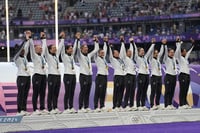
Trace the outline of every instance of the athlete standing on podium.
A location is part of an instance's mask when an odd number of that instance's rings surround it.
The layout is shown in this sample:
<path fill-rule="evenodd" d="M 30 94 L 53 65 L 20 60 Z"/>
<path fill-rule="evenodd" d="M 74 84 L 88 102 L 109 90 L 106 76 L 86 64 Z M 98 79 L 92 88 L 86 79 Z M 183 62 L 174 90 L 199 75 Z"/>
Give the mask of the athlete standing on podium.
<path fill-rule="evenodd" d="M 46 78 L 47 80 L 46 71 L 46 62 L 44 57 L 44 53 L 41 45 L 34 45 L 33 40 L 31 37 L 31 31 L 30 31 L 26 33 L 27 37 L 29 37 L 30 47 L 30 51 L 31 57 L 34 67 L 34 75 L 32 76 L 33 94 L 32 99 L 33 109 L 34 113 L 33 111 L 32 115 L 48 114 L 49 113 L 45 108 L 45 104 L 46 86 Z M 38 96 L 40 100 L 40 112 L 37 107 L 37 106 Z"/>
<path fill-rule="evenodd" d="M 78 112 L 74 109 L 73 105 L 74 93 L 76 85 L 76 74 L 75 69 L 74 52 L 76 48 L 78 41 L 79 38 L 80 40 L 80 36 L 76 35 L 76 39 L 74 43 L 74 46 L 70 45 L 65 46 L 64 44 L 65 34 L 64 32 L 61 32 L 59 38 L 60 36 L 60 41 L 59 45 L 63 46 L 62 47 L 61 54 L 61 58 L 64 65 L 64 76 L 63 80 L 65 87 L 64 104 L 64 109 L 65 109 L 63 113 L 74 113 Z"/>
<path fill-rule="evenodd" d="M 129 40 L 130 44 L 129 49 L 126 50 L 128 51 L 126 51 L 124 43 L 121 44 L 123 45 L 121 45 L 125 59 L 124 58 L 125 68 L 126 75 L 125 78 L 125 89 L 126 87 L 124 102 L 125 105 L 124 106 L 126 111 L 134 111 L 137 109 L 134 106 L 134 100 L 136 84 L 136 65 L 134 59 L 133 61 L 134 56 L 133 53 L 134 55 L 133 44 L 134 42 L 133 38 L 130 38 Z M 129 106 L 128 104 L 129 101 Z"/>
<path fill-rule="evenodd" d="M 166 44 L 168 40 L 164 39 L 162 41 L 164 45 L 165 43 L 165 52 L 163 61 L 164 61 L 166 68 L 166 74 L 164 78 L 165 86 L 165 93 L 164 97 L 165 103 L 165 109 L 167 110 L 171 110 L 175 109 L 175 108 L 172 104 L 174 93 L 176 85 L 177 77 L 176 78 L 177 74 L 177 67 L 176 60 L 174 55 L 175 53 L 174 54 L 174 49 L 168 48 Z"/>
<path fill-rule="evenodd" d="M 156 110 L 162 108 L 158 105 L 160 105 L 160 100 L 162 85 L 162 78 L 161 65 L 160 60 L 163 54 L 164 50 L 164 46 L 163 46 L 164 44 L 161 45 L 160 51 L 159 53 L 157 49 L 155 49 L 155 43 L 156 41 L 154 37 L 152 40 L 152 44 L 151 44 L 154 48 L 154 49 L 151 53 L 150 58 L 149 56 L 149 61 L 151 65 L 151 87 L 150 102 L 151 110 Z"/>
<path fill-rule="evenodd" d="M 147 59 L 148 59 L 150 55 L 153 50 L 154 47 L 152 46 L 149 48 L 146 54 L 145 53 L 144 49 L 140 47 L 140 48 L 137 49 L 137 47 L 134 42 L 135 53 L 134 58 L 138 66 L 139 70 L 138 69 L 137 83 L 138 87 L 137 90 L 136 101 L 138 109 L 138 110 L 143 111 L 149 110 L 148 109 L 145 105 L 146 95 L 147 97 L 147 91 L 149 83 L 149 65 Z"/>
<path fill-rule="evenodd" d="M 179 101 L 179 109 L 188 109 L 192 108 L 188 105 L 187 99 L 187 95 L 189 87 L 190 81 L 190 72 L 188 59 L 194 47 L 194 42 L 195 42 L 191 37 L 192 46 L 189 50 L 188 52 L 186 49 L 181 49 L 181 44 L 183 43 L 180 38 L 181 37 L 177 37 L 176 42 L 176 46 L 177 46 L 176 50 L 175 55 L 180 67 L 180 71 L 179 78 L 178 76 L 180 86 Z"/>
<path fill-rule="evenodd" d="M 27 57 L 29 45 L 29 37 L 31 37 L 27 35 L 26 32 L 28 32 L 27 30 L 25 33 L 26 35 L 26 39 L 22 45 L 22 47 L 14 57 L 14 59 L 13 59 L 18 69 L 17 74 L 17 86 L 18 90 L 17 99 L 17 114 L 15 115 L 29 115 L 31 114 L 26 111 L 27 109 L 27 100 L 30 87 L 30 70 L 28 65 L 28 61 L 26 57 Z"/>
<path fill-rule="evenodd" d="M 95 59 L 96 64 L 97 68 L 97 74 L 95 82 L 95 87 L 94 102 L 94 106 L 95 112 L 98 112 L 105 111 L 105 100 L 107 85 L 108 66 L 108 64 L 106 60 L 106 56 L 108 43 L 108 37 L 106 37 L 108 36 L 104 37 L 104 42 L 103 49 L 100 49 L 98 52 L 98 54 L 96 54 Z M 98 108 L 98 102 L 100 102 L 100 108 Z"/>
<path fill-rule="evenodd" d="M 97 36 L 94 36 L 93 40 L 94 42 L 94 50 L 89 53 L 88 52 L 88 48 L 87 44 L 82 44 L 80 47 L 80 41 L 78 38 L 78 43 L 76 55 L 78 59 L 78 61 L 80 65 L 80 76 L 79 78 L 80 84 L 79 103 L 79 112 L 85 112 L 83 113 L 90 112 L 91 112 L 91 109 L 89 107 L 89 99 L 90 93 L 92 82 L 92 69 L 91 58 L 98 52 L 99 48 L 98 40 Z"/>
<path fill-rule="evenodd" d="M 110 44 L 109 51 L 109 58 L 112 66 L 114 70 L 114 81 L 113 79 L 114 83 L 113 96 L 113 109 L 114 111 L 118 111 L 122 110 L 122 102 L 125 86 L 124 82 L 125 80 L 125 64 L 123 60 L 126 58 L 125 54 L 123 54 L 124 50 L 123 52 L 123 47 L 121 47 L 120 52 L 120 53 L 116 50 L 112 50 Z M 124 42 L 124 37 L 122 36 L 120 36 L 120 38 L 121 46 Z"/>
<path fill-rule="evenodd" d="M 57 51 L 56 45 L 49 45 L 47 48 L 46 40 L 46 36 L 44 32 L 41 32 L 40 36 L 41 36 L 44 53 L 44 55 L 47 61 L 48 67 L 48 95 L 47 100 L 48 110 L 50 113 L 51 114 L 57 114 L 61 113 L 57 106 L 59 93 L 61 84 L 61 78 L 59 62 L 59 57 L 62 46 L 60 44 Z"/>

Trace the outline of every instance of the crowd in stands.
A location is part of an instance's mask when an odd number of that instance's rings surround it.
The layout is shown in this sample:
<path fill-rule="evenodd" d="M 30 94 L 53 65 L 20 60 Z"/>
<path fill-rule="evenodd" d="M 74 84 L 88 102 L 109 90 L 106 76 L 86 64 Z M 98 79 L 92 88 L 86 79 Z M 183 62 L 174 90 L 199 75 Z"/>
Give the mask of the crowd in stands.
<path fill-rule="evenodd" d="M 87 18 L 92 18 L 119 17 L 130 16 L 128 17 L 139 16 L 145 16 L 160 15 L 181 14 L 199 12 L 200 10 L 200 0 L 105 0 L 94 3 L 90 2 L 77 2 L 77 4 L 75 4 L 74 9 L 73 11 L 68 11 L 67 9 L 64 15 L 64 19 L 68 19 Z"/>
<path fill-rule="evenodd" d="M 60 0 L 58 4 L 59 19 L 70 20 L 75 20 L 81 18 L 104 18 L 117 17 L 119 18 L 124 17 L 147 16 L 160 15 L 181 14 L 199 12 L 200 10 L 200 0 L 96 0 L 92 1 L 86 0 L 77 0 L 76 4 L 72 7 L 67 7 L 66 1 Z M 44 14 L 38 17 L 32 19 L 49 20 L 54 20 L 55 16 L 54 15 L 54 1 L 52 0 L 43 0 L 45 1 L 37 0 L 28 0 L 23 3 L 23 4 L 27 4 L 27 6 L 31 5 L 32 6 L 37 6 L 37 10 L 32 10 L 31 8 L 27 11 L 23 11 L 23 9 L 20 10 L 22 10 L 22 14 L 25 14 L 25 17 L 29 17 L 31 20 L 33 15 L 42 13 Z M 9 1 L 9 16 L 12 18 L 17 17 L 21 6 L 21 4 L 19 0 L 19 5 L 13 5 L 13 3 L 15 4 L 14 0 L 10 0 L 12 1 Z M 5 10 L 4 1 L 0 2 L 0 10 L 1 20 L 4 21 L 5 19 Z M 32 5 L 30 4 L 35 3 Z"/>

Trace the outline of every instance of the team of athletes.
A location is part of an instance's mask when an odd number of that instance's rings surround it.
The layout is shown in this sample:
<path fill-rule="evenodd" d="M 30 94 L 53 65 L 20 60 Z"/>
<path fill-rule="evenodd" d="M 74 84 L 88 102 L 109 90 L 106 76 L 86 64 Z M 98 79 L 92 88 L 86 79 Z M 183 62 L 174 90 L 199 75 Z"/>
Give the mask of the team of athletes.
<path fill-rule="evenodd" d="M 31 31 L 25 31 L 25 35 L 26 39 L 21 48 L 15 56 L 14 61 L 18 69 L 17 76 L 17 86 L 18 90 L 17 101 L 17 115 L 30 115 L 26 108 L 29 91 L 32 78 L 32 84 L 33 92 L 32 99 L 33 111 L 32 115 L 58 114 L 62 113 L 93 112 L 109 111 L 105 106 L 105 101 L 106 95 L 108 70 L 110 66 L 114 69 L 113 83 L 114 81 L 113 96 L 113 111 L 142 111 L 164 109 L 171 110 L 176 109 L 173 105 L 173 98 L 176 85 L 177 76 L 180 84 L 179 105 L 179 109 L 187 109 L 191 108 L 187 101 L 187 94 L 190 82 L 190 70 L 188 60 L 188 58 L 194 46 L 194 40 L 191 39 L 192 47 L 188 50 L 181 48 L 182 41 L 180 37 L 176 37 L 176 50 L 168 48 L 166 39 L 161 40 L 162 44 L 159 49 L 156 49 L 156 42 L 155 38 L 152 38 L 150 47 L 146 53 L 142 47 L 137 47 L 133 38 L 129 38 L 129 44 L 125 45 L 125 40 L 123 36 L 120 36 L 120 41 L 121 47 L 119 51 L 109 44 L 109 39 L 106 35 L 103 40 L 103 45 L 100 45 L 97 35 L 93 37 L 94 49 L 89 53 L 87 43 L 81 44 L 81 33 L 76 33 L 75 37 L 74 45 L 64 45 L 66 35 L 62 31 L 59 35 L 59 44 L 57 49 L 55 45 L 47 45 L 46 40 L 46 35 L 43 31 L 40 34 L 42 45 L 38 44 L 34 44 Z M 64 111 L 62 112 L 57 108 L 58 100 L 61 84 L 60 62 L 59 58 L 60 56 L 64 66 L 64 71 L 63 82 L 65 87 L 64 102 Z M 73 103 L 76 85 L 75 57 L 77 59 L 80 67 L 80 72 L 79 79 L 80 83 L 79 104 L 78 111 L 74 108 Z M 92 82 L 92 77 L 93 73 L 92 68 L 92 58 L 94 59 L 97 67 L 97 72 L 95 82 L 94 109 L 89 108 L 89 100 Z M 160 99 L 162 88 L 162 76 L 165 72 L 164 79 L 165 90 L 164 95 L 164 108 L 160 106 Z M 34 66 L 34 73 L 31 79 L 30 68 L 28 64 L 27 55 L 29 52 Z M 150 102 L 150 107 L 146 107 L 147 91 L 150 82 L 151 87 Z M 45 106 L 46 87 L 48 88 L 47 101 L 47 109 Z M 161 63 L 164 63 L 166 69 L 163 73 Z M 108 63 L 106 56 L 108 55 L 111 66 Z M 178 64 L 180 69 L 178 73 L 177 69 Z M 134 99 L 136 99 L 136 104 L 134 107 Z M 38 98 L 40 107 L 38 109 Z M 136 91 L 136 85 L 137 87 L 137 94 Z"/>

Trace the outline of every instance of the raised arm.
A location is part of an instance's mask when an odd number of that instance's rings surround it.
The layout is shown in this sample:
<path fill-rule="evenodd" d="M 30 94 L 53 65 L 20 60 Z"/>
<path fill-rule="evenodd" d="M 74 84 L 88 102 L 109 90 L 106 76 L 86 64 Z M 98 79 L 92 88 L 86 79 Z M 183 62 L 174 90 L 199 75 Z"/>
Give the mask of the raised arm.
<path fill-rule="evenodd" d="M 129 50 L 130 50 L 132 54 L 131 55 L 131 59 L 133 59 L 134 55 L 134 51 L 133 44 L 134 43 L 130 42 Z"/>
<path fill-rule="evenodd" d="M 57 52 L 56 53 L 57 57 L 59 57 L 59 55 L 60 55 L 63 48 L 64 43 L 65 33 L 63 32 L 61 32 L 59 36 L 60 40 L 61 38 L 60 42 L 62 43 L 59 43 Z M 60 44 L 61 44 L 61 45 L 60 46 Z M 64 49 L 65 49 L 65 48 L 64 47 Z"/>
<path fill-rule="evenodd" d="M 125 59 L 126 57 L 126 50 L 124 42 L 121 42 L 121 46 L 119 55 L 121 59 Z"/>
<path fill-rule="evenodd" d="M 108 47 L 107 49 L 107 44 L 108 43 L 104 42 L 103 50 L 105 54 L 104 59 L 106 58 L 107 51 Z"/>
<path fill-rule="evenodd" d="M 99 48 L 98 38 L 96 37 L 94 37 L 93 41 L 94 39 L 94 50 L 89 53 L 89 56 L 92 57 L 98 52 Z"/>
<path fill-rule="evenodd" d="M 145 55 L 147 59 L 152 53 L 153 53 L 155 44 L 154 42 L 150 47 Z"/>
<path fill-rule="evenodd" d="M 33 59 L 37 56 L 36 55 L 34 44 L 32 39 L 29 40 L 30 45 L 30 49 L 31 59 Z"/>
<path fill-rule="evenodd" d="M 161 43 L 162 41 L 162 45 L 164 45 L 164 49 L 165 53 L 164 52 L 163 62 L 165 62 L 168 56 L 168 51 L 167 44 L 167 40 L 166 39 L 162 39 Z"/>
<path fill-rule="evenodd" d="M 135 43 L 133 41 L 134 51 L 134 60 L 137 61 L 138 57 L 138 49 Z"/>
<path fill-rule="evenodd" d="M 175 53 L 175 57 L 178 61 L 181 57 L 181 46 L 182 42 L 176 42 L 176 49 Z"/>
<path fill-rule="evenodd" d="M 28 31 L 25 31 L 25 35 L 27 42 L 26 44 L 25 42 L 24 51 L 24 56 L 27 56 L 29 51 L 30 44 L 29 41 L 32 37 L 32 34 L 30 30 L 26 30 Z"/>
<path fill-rule="evenodd" d="M 110 62 L 112 62 L 114 57 L 113 58 L 113 53 L 110 45 L 109 48 L 109 58 Z"/>
<path fill-rule="evenodd" d="M 42 32 L 40 33 L 40 37 L 42 40 L 42 46 L 43 52 L 42 50 L 42 55 L 47 56 L 49 55 L 49 52 L 47 47 L 46 36 L 44 32 Z"/>
<path fill-rule="evenodd" d="M 73 51 L 72 56 L 74 56 L 75 55 L 78 43 L 80 43 L 80 40 L 79 39 L 75 39 L 73 47 Z"/>
<path fill-rule="evenodd" d="M 64 38 L 60 39 L 59 45 L 61 48 L 61 52 L 60 52 L 62 60 L 65 54 L 65 50 L 64 39 L 62 39 Z"/>
<path fill-rule="evenodd" d="M 187 59 L 188 59 L 194 47 L 194 45 L 192 45 L 192 46 L 187 53 L 185 57 Z"/>
<path fill-rule="evenodd" d="M 158 59 L 160 59 L 162 57 L 164 50 L 164 45 L 161 45 L 161 47 L 158 55 Z"/>
<path fill-rule="evenodd" d="M 80 39 L 81 33 L 79 32 L 77 33 L 76 33 L 75 37 L 76 35 L 77 44 L 76 42 L 76 47 L 74 47 L 75 49 L 74 54 L 76 55 L 74 56 L 80 57 L 81 53 L 80 43 Z"/>
<path fill-rule="evenodd" d="M 16 61 L 20 55 L 22 50 L 23 50 L 26 44 L 26 43 L 30 43 L 28 41 L 24 41 L 22 44 L 22 47 L 20 49 L 15 55 L 13 59 L 13 60 L 16 64 Z"/>
<path fill-rule="evenodd" d="M 149 49 L 148 50 L 148 51 L 145 56 L 147 57 L 150 62 L 153 58 L 154 51 L 155 43 L 156 42 L 155 38 L 152 38 L 151 43 L 152 43 Z"/>

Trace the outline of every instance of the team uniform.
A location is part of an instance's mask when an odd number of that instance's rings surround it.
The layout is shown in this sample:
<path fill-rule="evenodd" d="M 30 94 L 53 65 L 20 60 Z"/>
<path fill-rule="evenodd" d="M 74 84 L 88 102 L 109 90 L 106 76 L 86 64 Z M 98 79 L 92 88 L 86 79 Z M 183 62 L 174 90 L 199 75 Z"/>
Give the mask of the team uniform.
<path fill-rule="evenodd" d="M 175 109 L 172 104 L 172 102 L 174 94 L 176 83 L 177 77 L 176 79 L 177 73 L 177 66 L 175 57 L 169 57 L 168 54 L 168 50 L 166 45 L 165 47 L 165 51 L 164 60 L 163 60 L 165 64 L 166 68 L 166 74 L 164 78 L 165 86 L 165 97 L 164 95 L 165 105 L 166 109 Z"/>
<path fill-rule="evenodd" d="M 45 103 L 46 85 L 46 79 L 47 81 L 46 74 L 46 62 L 43 53 L 39 54 L 36 53 L 35 50 L 34 46 L 33 41 L 34 40 L 30 39 L 30 48 L 31 58 L 34 65 L 34 73 L 32 77 L 33 91 L 32 101 L 33 107 L 33 114 L 39 115 L 40 114 L 48 114 L 48 113 L 45 109 Z M 38 97 L 40 97 L 40 108 L 41 112 L 40 113 L 37 107 L 37 106 Z"/>
<path fill-rule="evenodd" d="M 74 55 L 77 43 L 79 42 L 76 39 L 73 47 L 73 53 L 71 55 L 66 53 L 65 50 L 64 39 L 62 39 L 61 38 L 59 46 L 60 45 L 62 46 L 61 55 L 62 60 L 64 65 L 64 76 L 63 80 L 65 87 L 64 103 L 64 107 L 65 111 L 62 113 L 76 113 L 76 111 L 73 107 L 74 91 L 75 91 L 76 83 L 76 77 L 75 66 Z"/>
<path fill-rule="evenodd" d="M 149 65 L 147 60 L 150 54 L 153 50 L 153 46 L 152 44 L 148 51 L 144 56 L 140 56 L 138 55 L 138 51 L 136 45 L 134 44 L 135 51 L 135 55 L 134 58 L 138 66 L 139 70 L 138 69 L 137 84 L 138 88 L 137 89 L 136 101 L 138 109 L 141 110 L 147 110 L 149 109 L 145 107 L 145 101 L 147 93 L 147 91 L 149 83 Z"/>
<path fill-rule="evenodd" d="M 122 43 L 122 47 L 121 45 L 123 51 L 122 51 L 124 55 L 125 71 L 126 75 L 125 76 L 125 88 L 126 88 L 124 100 L 124 106 L 127 110 L 128 111 L 135 110 L 137 109 L 133 107 L 134 105 L 134 100 L 136 84 L 136 65 L 134 60 L 133 59 L 133 45 L 131 42 L 130 45 L 129 49 L 132 53 L 131 57 L 126 56 L 126 52 L 124 43 Z M 129 105 L 128 103 L 129 101 Z"/>
<path fill-rule="evenodd" d="M 95 86 L 94 103 L 94 110 L 95 108 L 97 112 L 99 112 L 104 109 L 105 105 L 105 100 L 107 85 L 108 66 L 108 64 L 106 60 L 107 47 L 107 43 L 105 41 L 104 43 L 103 50 L 105 54 L 105 56 L 103 57 L 98 56 L 98 54 L 96 54 L 95 59 L 96 64 L 98 72 L 97 70 L 97 73 L 95 82 Z M 102 110 L 99 110 L 98 106 L 98 102 L 100 102 L 100 109 Z"/>
<path fill-rule="evenodd" d="M 29 42 L 30 41 L 25 41 L 22 47 L 16 55 L 15 54 L 14 61 L 18 69 L 17 74 L 17 86 L 18 90 L 17 99 L 17 115 L 29 115 L 29 113 L 27 111 L 27 101 L 28 95 L 30 88 L 30 70 L 28 65 L 28 61 L 26 57 L 28 52 Z M 24 56 L 19 55 L 24 48 L 24 52 L 25 50 Z"/>
<path fill-rule="evenodd" d="M 59 57 L 58 59 L 61 50 L 61 46 L 59 44 L 58 52 L 57 50 L 56 54 L 51 54 L 47 48 L 46 39 L 42 39 L 42 43 L 44 52 L 44 55 L 47 61 L 48 67 L 48 92 L 47 101 L 48 111 L 52 114 L 61 113 L 58 109 L 57 105 L 58 101 L 59 92 L 61 84 L 60 66 L 59 65 Z"/>
<path fill-rule="evenodd" d="M 95 47 L 94 50 L 87 54 L 82 53 L 80 47 L 80 40 L 78 40 L 78 46 L 76 55 L 78 59 L 78 61 L 80 65 L 80 75 L 79 79 L 80 83 L 80 87 L 79 102 L 79 110 L 83 111 L 84 112 L 88 112 L 90 111 L 89 106 L 89 98 L 92 82 L 92 71 L 91 58 L 98 52 L 99 48 L 99 44 L 96 42 L 94 43 Z"/>
<path fill-rule="evenodd" d="M 114 82 L 113 99 L 113 108 L 114 110 L 118 110 L 122 105 L 122 100 L 125 87 L 124 80 L 125 82 L 125 64 L 123 60 L 125 59 L 125 57 L 122 51 L 123 51 L 123 47 L 121 47 L 120 52 L 119 58 L 113 57 L 112 50 L 113 49 L 109 48 L 109 53 L 110 53 L 109 57 L 111 64 L 114 69 Z"/>
<path fill-rule="evenodd" d="M 179 64 L 180 68 L 180 73 L 178 77 L 180 86 L 179 101 L 180 108 L 192 108 L 188 106 L 187 97 L 187 93 L 189 88 L 190 80 L 190 75 L 189 64 L 188 59 L 190 54 L 194 47 L 193 45 L 187 53 L 185 57 L 181 55 L 181 43 L 183 42 L 179 42 L 178 41 L 177 46 L 175 54 L 176 52 L 176 58 Z"/>
<path fill-rule="evenodd" d="M 161 57 L 163 54 L 164 50 L 164 46 L 162 45 L 159 53 L 157 58 L 153 57 L 154 52 L 154 50 L 151 54 L 149 58 L 149 61 L 151 65 L 151 86 L 150 103 L 151 107 L 153 110 L 158 109 L 160 104 L 160 100 L 162 85 L 162 78 L 161 65 L 160 61 Z M 151 44 L 154 46 L 155 46 L 155 44 Z M 154 100 L 155 98 L 155 102 L 154 104 Z"/>

